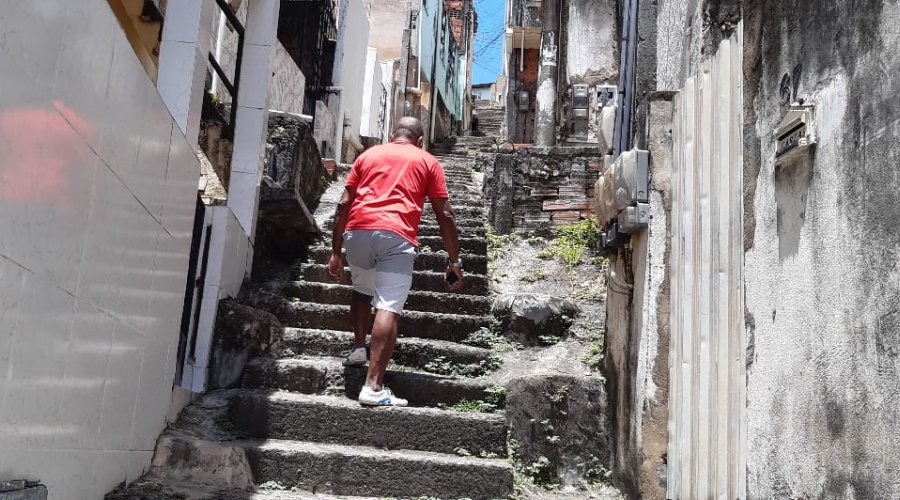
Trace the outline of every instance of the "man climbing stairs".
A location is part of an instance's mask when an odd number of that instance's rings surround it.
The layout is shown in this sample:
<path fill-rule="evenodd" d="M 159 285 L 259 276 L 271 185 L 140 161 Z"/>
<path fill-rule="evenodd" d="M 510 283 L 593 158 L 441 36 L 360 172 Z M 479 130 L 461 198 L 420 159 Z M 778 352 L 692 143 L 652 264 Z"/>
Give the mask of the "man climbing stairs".
<path fill-rule="evenodd" d="M 426 206 L 420 233 L 421 250 L 416 260 L 412 291 L 399 326 L 400 338 L 384 383 L 409 401 L 410 408 L 362 408 L 354 401 L 365 378 L 365 367 L 343 367 L 341 361 L 353 342 L 349 308 L 352 290 L 347 272 L 342 283 L 331 282 L 326 269 L 331 249 L 325 244 L 311 249 L 310 261 L 291 266 L 291 270 L 246 284 L 239 302 L 272 315 L 281 326 L 268 353 L 248 362 L 239 388 L 211 392 L 184 410 L 178 421 L 159 439 L 152 471 L 127 492 L 109 498 L 170 498 L 162 495 L 133 496 L 152 488 L 184 494 L 189 498 L 259 498 L 300 499 L 315 494 L 411 498 L 506 498 L 513 490 L 512 468 L 506 460 L 506 422 L 502 413 L 461 412 L 446 408 L 459 403 L 490 399 L 494 389 L 484 379 L 444 374 L 456 372 L 473 373 L 493 361 L 492 351 L 461 344 L 469 335 L 490 324 L 484 206 L 470 148 L 487 146 L 490 137 L 461 141 L 441 156 L 460 232 L 461 255 L 465 272 L 465 287 L 458 293 L 449 293 L 443 274 L 448 261 L 433 212 Z"/>

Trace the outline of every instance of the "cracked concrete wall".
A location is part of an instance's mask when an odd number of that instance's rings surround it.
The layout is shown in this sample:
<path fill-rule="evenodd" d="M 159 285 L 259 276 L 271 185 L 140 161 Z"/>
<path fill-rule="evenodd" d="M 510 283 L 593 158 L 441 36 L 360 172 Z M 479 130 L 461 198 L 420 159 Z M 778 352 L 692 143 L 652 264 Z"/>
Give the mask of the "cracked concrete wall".
<path fill-rule="evenodd" d="M 873 0 L 847 2 L 828 0 L 817 2 L 759 0 L 747 3 L 745 70 L 748 82 L 748 103 L 754 113 L 748 124 L 744 147 L 755 156 L 749 159 L 745 182 L 748 207 L 745 225 L 747 315 L 751 339 L 748 349 L 748 497 L 900 498 L 900 436 L 896 430 L 900 415 L 900 272 L 898 268 L 900 205 L 898 172 L 900 123 L 895 102 L 900 89 L 900 56 L 896 28 L 900 23 L 900 2 Z M 774 167 L 775 145 L 771 134 L 786 110 L 784 103 L 800 100 L 815 106 L 818 145 L 810 154 L 782 167 Z"/>

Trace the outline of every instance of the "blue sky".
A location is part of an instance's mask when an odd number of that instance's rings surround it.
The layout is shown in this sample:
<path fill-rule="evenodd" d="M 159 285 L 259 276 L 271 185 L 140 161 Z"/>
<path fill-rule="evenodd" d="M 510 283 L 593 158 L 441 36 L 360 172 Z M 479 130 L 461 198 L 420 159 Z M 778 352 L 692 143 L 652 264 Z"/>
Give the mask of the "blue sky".
<path fill-rule="evenodd" d="M 485 83 L 494 82 L 501 71 L 502 59 L 505 8 L 506 0 L 475 0 L 478 17 L 478 29 L 475 42 L 475 58 L 472 81 L 474 83 Z"/>

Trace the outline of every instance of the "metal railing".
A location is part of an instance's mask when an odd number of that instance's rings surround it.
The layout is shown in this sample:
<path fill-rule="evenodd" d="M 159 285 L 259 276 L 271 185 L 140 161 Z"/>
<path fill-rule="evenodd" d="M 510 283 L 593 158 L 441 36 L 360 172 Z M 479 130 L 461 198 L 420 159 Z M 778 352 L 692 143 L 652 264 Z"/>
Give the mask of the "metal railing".
<path fill-rule="evenodd" d="M 224 86 L 231 96 L 232 100 L 230 115 L 230 125 L 233 129 L 235 122 L 237 109 L 240 77 L 245 34 L 245 29 L 227 0 L 214 0 L 230 24 L 238 35 L 238 44 L 235 62 L 234 77 L 233 83 L 217 60 L 213 52 L 208 53 L 208 59 L 210 64 Z"/>

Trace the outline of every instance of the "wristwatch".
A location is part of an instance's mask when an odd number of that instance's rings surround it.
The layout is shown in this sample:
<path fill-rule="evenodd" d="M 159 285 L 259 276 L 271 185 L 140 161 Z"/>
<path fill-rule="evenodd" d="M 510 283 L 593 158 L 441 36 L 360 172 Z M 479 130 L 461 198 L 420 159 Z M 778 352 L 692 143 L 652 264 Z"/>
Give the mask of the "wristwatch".
<path fill-rule="evenodd" d="M 462 262 L 461 258 L 458 258 L 455 262 L 453 261 L 449 261 L 448 263 L 448 267 L 455 268 L 460 268 L 460 270 L 462 266 Z"/>

